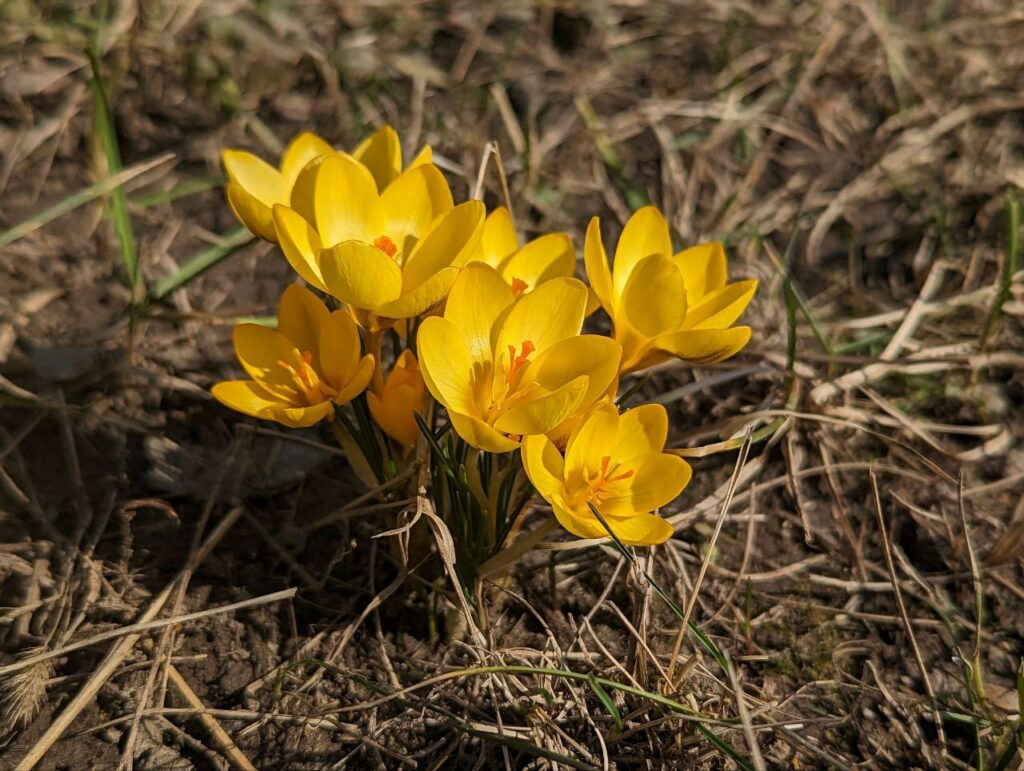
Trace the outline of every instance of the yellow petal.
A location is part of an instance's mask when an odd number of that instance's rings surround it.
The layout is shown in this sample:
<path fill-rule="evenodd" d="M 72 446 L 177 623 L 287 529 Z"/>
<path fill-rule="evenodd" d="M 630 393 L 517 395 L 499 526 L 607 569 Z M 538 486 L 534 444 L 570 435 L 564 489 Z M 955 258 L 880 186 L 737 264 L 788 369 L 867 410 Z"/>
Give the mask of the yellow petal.
<path fill-rule="evenodd" d="M 672 525 L 660 517 L 646 513 L 639 513 L 626 518 L 621 518 L 606 517 L 606 521 L 614 533 L 624 544 L 632 546 L 647 546 L 660 544 L 670 539 L 674 532 Z"/>
<path fill-rule="evenodd" d="M 411 291 L 390 302 L 378 307 L 375 312 L 382 318 L 393 319 L 411 318 L 425 313 L 437 306 L 447 297 L 460 272 L 460 268 L 454 267 L 449 267 L 441 270 L 426 281 L 420 284 Z"/>
<path fill-rule="evenodd" d="M 361 344 L 358 330 L 350 315 L 341 309 L 328 313 L 321 325 L 317 348 L 311 349 L 317 352 L 316 361 L 325 380 L 331 387 L 340 392 L 353 377 L 360 359 Z"/>
<path fill-rule="evenodd" d="M 612 279 L 607 256 L 601 236 L 599 218 L 595 216 L 590 221 L 585 238 L 584 257 L 586 273 L 593 293 L 609 315 L 614 315 L 612 289 Z"/>
<path fill-rule="evenodd" d="M 333 417 L 334 409 L 330 402 L 324 402 L 308 407 L 282 407 L 272 410 L 268 417 L 288 427 L 295 428 L 302 428 L 312 426 L 327 418 Z"/>
<path fill-rule="evenodd" d="M 312 132 L 302 132 L 291 141 L 283 153 L 280 165 L 281 174 L 289 188 L 293 186 L 300 173 L 310 162 L 319 157 L 333 152 L 333 148 L 324 140 Z"/>
<path fill-rule="evenodd" d="M 527 290 L 531 290 L 552 278 L 570 276 L 575 273 L 576 257 L 571 239 L 565 233 L 550 233 L 533 240 L 524 246 L 502 265 L 502 275 L 509 284 L 515 279 L 524 282 Z"/>
<path fill-rule="evenodd" d="M 711 242 L 689 248 L 675 255 L 673 259 L 683 274 L 688 304 L 694 307 L 705 294 L 719 289 L 725 286 L 727 275 L 726 257 L 723 245 L 719 242 Z"/>
<path fill-rule="evenodd" d="M 276 235 L 270 208 L 248 192 L 237 183 L 229 182 L 226 189 L 227 200 L 233 213 L 240 223 L 257 236 L 271 242 L 276 242 Z"/>
<path fill-rule="evenodd" d="M 521 296 L 505 317 L 498 335 L 495 350 L 500 353 L 507 351 L 510 345 L 518 351 L 525 340 L 531 342 L 538 354 L 557 342 L 579 334 L 583 321 L 586 304 L 587 292 L 585 285 L 575 278 L 557 278 L 543 284 L 528 294 Z"/>
<path fill-rule="evenodd" d="M 453 323 L 460 331 L 474 361 L 482 363 L 490 363 L 496 337 L 495 322 L 513 302 L 513 295 L 509 287 L 497 272 L 485 264 L 471 263 L 464 268 L 452 287 L 443 317 Z"/>
<path fill-rule="evenodd" d="M 273 211 L 273 219 L 278 242 L 288 262 L 297 273 L 311 285 L 322 291 L 327 291 L 319 269 L 319 256 L 321 245 L 319 237 L 315 230 L 303 217 L 294 210 L 282 205 L 275 205 Z"/>
<path fill-rule="evenodd" d="M 686 297 L 682 275 L 677 266 L 668 256 L 653 253 L 636 264 L 624 288 L 618 307 L 617 324 L 624 319 L 628 326 L 648 338 L 679 330 L 686 315 Z"/>
<path fill-rule="evenodd" d="M 393 259 L 380 249 L 360 241 L 347 241 L 322 251 L 320 257 L 320 268 L 324 283 L 329 293 L 343 302 L 359 309 L 374 309 L 399 297 L 401 293 L 402 283 L 401 271 Z"/>
<path fill-rule="evenodd" d="M 685 330 L 656 338 L 654 342 L 658 348 L 677 358 L 696 363 L 713 363 L 729 358 L 742 349 L 750 339 L 751 333 L 750 327 L 742 326 L 719 330 Z"/>
<path fill-rule="evenodd" d="M 403 271 L 403 287 L 406 293 L 446 267 L 464 265 L 463 256 L 477 248 L 484 219 L 484 205 L 478 201 L 470 201 L 461 204 L 437 219 L 417 243 L 407 258 Z"/>
<path fill-rule="evenodd" d="M 407 169 L 416 167 L 421 165 L 433 163 L 433 156 L 431 146 L 425 144 L 421 149 L 409 164 L 408 163 Z"/>
<path fill-rule="evenodd" d="M 672 250 L 668 224 L 655 206 L 645 206 L 634 213 L 627 222 L 617 244 L 613 269 L 613 292 L 616 299 L 620 298 L 635 266 L 644 258 L 654 254 L 671 256 Z"/>
<path fill-rule="evenodd" d="M 415 358 L 408 349 L 400 355 L 386 381 L 382 395 L 371 392 L 367 394 L 368 405 L 372 416 L 385 433 L 405 447 L 410 448 L 416 444 L 419 434 L 419 429 L 413 413 L 424 411 L 424 387 Z"/>
<path fill-rule="evenodd" d="M 449 416 L 456 433 L 472 446 L 485 452 L 498 453 L 511 452 L 520 446 L 519 442 L 505 436 L 483 421 L 478 418 L 450 411 Z"/>
<path fill-rule="evenodd" d="M 213 397 L 226 406 L 235 410 L 254 417 L 272 419 L 270 415 L 271 411 L 282 406 L 281 400 L 274 394 L 264 389 L 257 383 L 251 380 L 235 380 L 216 383 L 211 390 Z"/>
<path fill-rule="evenodd" d="M 572 485 L 581 484 L 585 473 L 592 479 L 598 475 L 603 457 L 608 456 L 618 459 L 616 440 L 618 430 L 619 418 L 616 408 L 610 404 L 599 404 L 589 411 L 584 419 L 569 438 L 566 448 L 565 459 L 565 479 Z"/>
<path fill-rule="evenodd" d="M 618 431 L 615 441 L 615 449 L 617 457 L 627 460 L 649 453 L 662 451 L 668 436 L 668 416 L 665 407 L 659 404 L 644 404 L 622 413 L 619 420 Z"/>
<path fill-rule="evenodd" d="M 755 279 L 731 283 L 721 289 L 704 296 L 700 304 L 688 311 L 684 325 L 688 329 L 719 329 L 727 327 L 737 320 L 751 300 L 757 288 L 758 283 Z"/>
<path fill-rule="evenodd" d="M 689 483 L 692 473 L 690 466 L 682 458 L 664 453 L 654 452 L 633 459 L 630 464 L 634 472 L 633 476 L 625 480 L 622 497 L 609 497 L 602 503 L 602 514 L 606 511 L 611 515 L 627 516 L 635 512 L 649 513 L 673 501 Z"/>
<path fill-rule="evenodd" d="M 420 165 L 401 174 L 384 192 L 381 199 L 386 219 L 384 233 L 393 241 L 400 253 L 408 255 L 417 241 L 427 230 L 437 217 L 452 210 L 454 205 L 451 192 L 441 172 L 434 165 Z"/>
<path fill-rule="evenodd" d="M 371 244 L 384 233 L 385 219 L 375 182 L 365 167 L 349 156 L 341 153 L 334 153 L 325 157 L 314 167 L 315 179 L 314 201 L 315 225 L 324 245 L 335 245 L 352 239 Z"/>
<path fill-rule="evenodd" d="M 451 322 L 439 317 L 428 317 L 423 321 L 417 334 L 418 357 L 425 383 L 434 397 L 452 412 L 458 412 L 468 416 L 478 416 L 479 410 L 473 399 L 473 361 L 460 332 Z"/>
<path fill-rule="evenodd" d="M 320 167 L 323 161 L 333 153 L 312 159 L 299 173 L 292 186 L 289 199 L 286 203 L 311 224 L 316 224 L 315 196 Z"/>
<path fill-rule="evenodd" d="M 287 400 L 295 393 L 294 382 L 291 374 L 280 362 L 292 362 L 298 347 L 282 333 L 258 324 L 246 323 L 234 326 L 232 336 L 233 344 L 238 359 L 247 373 L 263 387 L 280 396 L 282 400 Z"/>
<path fill-rule="evenodd" d="M 301 351 L 306 351 L 316 354 L 319 349 L 321 330 L 331 315 L 322 301 L 311 291 L 297 284 L 292 284 L 285 289 L 279 301 L 278 324 L 277 330 L 287 338 Z"/>
<path fill-rule="evenodd" d="M 269 208 L 276 203 L 287 203 L 290 192 L 289 187 L 279 171 L 253 154 L 243 151 L 227 149 L 222 152 L 222 162 L 229 181 L 235 184 Z"/>
<path fill-rule="evenodd" d="M 523 465 L 529 479 L 540 495 L 550 502 L 556 496 L 564 493 L 565 472 L 563 459 L 557 448 L 545 435 L 524 437 L 522 448 L 522 457 Z"/>
<path fill-rule="evenodd" d="M 506 258 L 519 249 L 519 241 L 508 208 L 500 207 L 493 211 L 487 216 L 483 230 L 481 242 L 482 252 L 482 261 L 494 268 L 499 268 Z"/>
<path fill-rule="evenodd" d="M 339 405 L 349 402 L 365 390 L 368 386 L 372 378 L 375 367 L 375 359 L 373 355 L 367 354 L 360 359 L 358 364 L 350 379 L 334 398 L 334 402 Z"/>
<path fill-rule="evenodd" d="M 401 170 L 401 146 L 397 132 L 390 125 L 385 125 L 372 134 L 360 143 L 352 155 L 367 167 L 375 179 L 378 190 L 382 191 L 397 178 Z"/>
<path fill-rule="evenodd" d="M 516 405 L 495 421 L 494 428 L 502 433 L 527 436 L 546 433 L 579 410 L 587 391 L 589 379 L 584 375 L 573 380 L 552 392 Z"/>
<path fill-rule="evenodd" d="M 583 406 L 587 406 L 603 394 L 617 376 L 622 348 L 614 340 L 600 335 L 579 335 L 562 340 L 546 348 L 525 368 L 521 377 L 521 384 L 537 382 L 546 390 L 554 390 L 584 374 L 588 377 L 588 388 L 583 400 Z"/>

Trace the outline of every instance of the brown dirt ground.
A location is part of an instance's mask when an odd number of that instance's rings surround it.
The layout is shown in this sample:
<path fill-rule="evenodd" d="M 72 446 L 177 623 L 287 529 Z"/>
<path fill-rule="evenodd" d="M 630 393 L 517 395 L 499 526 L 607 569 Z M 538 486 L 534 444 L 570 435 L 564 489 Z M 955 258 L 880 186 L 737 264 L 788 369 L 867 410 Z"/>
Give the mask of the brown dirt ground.
<path fill-rule="evenodd" d="M 680 245 L 719 237 L 729 245 L 732 273 L 762 279 L 749 319 L 755 339 L 739 357 L 711 369 L 662 368 L 642 389 L 647 399 L 667 395 L 676 447 L 710 444 L 790 409 L 771 441 L 754 444 L 729 507 L 721 506 L 736 452 L 694 459 L 695 480 L 671 512 L 678 536 L 646 558 L 664 590 L 685 606 L 706 561 L 692 620 L 731 656 L 740 686 L 694 643 L 684 646 L 685 676 L 672 692 L 663 678 L 679 622 L 609 548 L 534 552 L 491 597 L 486 645 L 463 642 L 434 615 L 436 572 L 403 583 L 388 543 L 372 538 L 392 521 L 374 512 L 310 533 L 302 528 L 362 493 L 344 461 L 309 430 L 302 445 L 260 432 L 212 402 L 205 388 L 235 370 L 227 338 L 233 318 L 270 313 L 291 272 L 267 244 L 249 243 L 129 326 L 119 244 L 102 201 L 96 199 L 0 248 L 0 665 L 134 622 L 192 554 L 198 526 L 242 515 L 192 577 L 176 612 L 202 611 L 297 586 L 296 598 L 185 623 L 145 644 L 136 644 L 38 767 L 172 769 L 227 767 L 229 754 L 165 676 L 166 658 L 258 769 L 393 768 L 734 768 L 734 763 L 694 725 L 645 698 L 614 693 L 622 728 L 587 684 L 538 674 L 455 678 L 374 706 L 372 699 L 456 667 L 515 663 L 591 673 L 676 697 L 704 716 L 705 730 L 753 764 L 779 768 L 1024 768 L 1016 685 L 1024 652 L 1024 291 L 1018 273 L 992 331 L 982 335 L 1007 261 L 1007 192 L 1024 184 L 1024 9 L 1006 2 L 623 2 L 567 3 L 77 2 L 8 0 L 0 8 L 0 234 L 101 178 L 86 46 L 96 39 L 125 167 L 171 153 L 173 158 L 126 185 L 142 272 L 151 284 L 236 227 L 219 189 L 219 149 L 244 146 L 272 158 L 295 132 L 310 128 L 346 148 L 384 121 L 398 127 L 408 149 L 431 142 L 458 195 L 468 194 L 487 141 L 499 142 L 519 223 L 526 234 L 559 228 L 579 237 L 595 213 L 614 236 L 632 207 L 654 201 L 667 212 Z M 88 679 L 113 642 L 105 641 L 4 679 L 1 767 L 14 769 Z M 796 311 L 794 377 L 787 377 L 787 317 L 781 261 L 795 231 L 790 270 L 808 311 Z M 130 723 L 153 672 L 155 683 L 129 753 Z M 888 540 L 881 538 L 869 471 L 875 470 Z M 907 618 L 896 603 L 885 554 L 891 554 Z M 498 180 L 488 176 L 487 202 L 500 202 Z"/>

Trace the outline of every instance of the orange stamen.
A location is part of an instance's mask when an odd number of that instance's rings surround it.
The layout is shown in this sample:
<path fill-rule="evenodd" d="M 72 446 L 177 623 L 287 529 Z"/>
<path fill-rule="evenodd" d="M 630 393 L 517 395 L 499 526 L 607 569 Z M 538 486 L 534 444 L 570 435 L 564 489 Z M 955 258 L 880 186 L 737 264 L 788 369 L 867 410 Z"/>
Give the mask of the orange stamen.
<path fill-rule="evenodd" d="M 393 241 L 386 235 L 381 235 L 374 241 L 373 245 L 377 248 L 384 252 L 390 257 L 394 257 L 397 251 L 397 247 Z"/>
<path fill-rule="evenodd" d="M 529 357 L 536 349 L 532 341 L 526 340 L 521 345 L 521 353 L 516 354 L 516 347 L 512 345 L 508 345 L 508 350 L 510 362 L 506 378 L 506 382 L 510 385 L 514 383 L 521 370 L 528 362 Z"/>
<path fill-rule="evenodd" d="M 525 281 L 519 278 L 513 277 L 511 284 L 512 293 L 517 296 L 523 293 L 527 289 L 528 285 Z"/>

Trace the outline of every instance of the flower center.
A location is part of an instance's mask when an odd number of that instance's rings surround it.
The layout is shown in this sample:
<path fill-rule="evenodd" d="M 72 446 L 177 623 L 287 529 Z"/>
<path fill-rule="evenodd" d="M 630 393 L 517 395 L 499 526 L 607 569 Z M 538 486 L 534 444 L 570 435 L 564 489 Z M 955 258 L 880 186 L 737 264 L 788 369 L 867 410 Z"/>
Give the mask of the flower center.
<path fill-rule="evenodd" d="M 519 278 L 513 277 L 511 283 L 511 288 L 514 295 L 519 296 L 528 288 L 527 282 Z"/>
<path fill-rule="evenodd" d="M 290 360 L 280 359 L 276 363 L 289 373 L 291 381 L 291 385 L 307 406 L 312 406 L 332 399 L 338 392 L 322 380 L 312 364 L 314 358 L 312 352 L 293 349 Z"/>
<path fill-rule="evenodd" d="M 601 458 L 600 468 L 595 476 L 591 477 L 589 471 L 584 472 L 584 485 L 588 492 L 588 499 L 600 503 L 610 492 L 609 487 L 614 483 L 631 478 L 635 474 L 635 470 L 629 470 L 617 474 L 613 473 L 618 470 L 618 464 L 611 466 L 611 457 L 606 455 Z"/>
<path fill-rule="evenodd" d="M 509 365 L 506 377 L 506 383 L 510 388 L 514 385 L 523 367 L 528 363 L 530 355 L 535 352 L 536 348 L 532 341 L 526 340 L 521 345 L 521 352 L 517 354 L 516 347 L 512 345 L 508 345 Z"/>
<path fill-rule="evenodd" d="M 380 235 L 373 243 L 374 246 L 382 251 L 390 257 L 394 257 L 397 251 L 397 245 L 386 235 Z"/>

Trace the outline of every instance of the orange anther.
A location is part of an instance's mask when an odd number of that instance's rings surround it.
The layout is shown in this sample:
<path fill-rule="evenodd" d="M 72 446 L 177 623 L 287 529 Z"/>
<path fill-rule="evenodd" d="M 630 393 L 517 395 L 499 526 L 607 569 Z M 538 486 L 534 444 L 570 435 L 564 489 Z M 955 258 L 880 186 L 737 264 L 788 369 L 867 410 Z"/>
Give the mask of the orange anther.
<path fill-rule="evenodd" d="M 522 368 L 528 363 L 529 357 L 536 349 L 532 341 L 526 340 L 521 345 L 521 353 L 516 354 L 516 347 L 512 345 L 508 345 L 509 360 L 509 366 L 506 378 L 506 382 L 510 384 L 514 382 Z"/>
<path fill-rule="evenodd" d="M 375 247 L 386 253 L 389 257 L 393 257 L 397 251 L 397 247 L 393 241 L 386 235 L 382 235 L 375 240 L 373 244 Z"/>
<path fill-rule="evenodd" d="M 525 281 L 519 278 L 513 277 L 511 284 L 511 288 L 513 292 L 517 296 L 521 294 L 527 289 L 528 285 Z"/>

